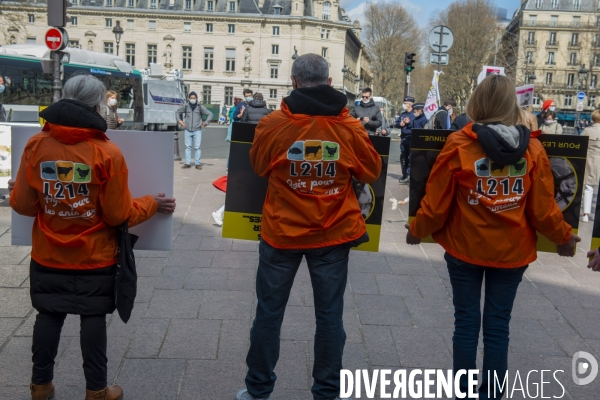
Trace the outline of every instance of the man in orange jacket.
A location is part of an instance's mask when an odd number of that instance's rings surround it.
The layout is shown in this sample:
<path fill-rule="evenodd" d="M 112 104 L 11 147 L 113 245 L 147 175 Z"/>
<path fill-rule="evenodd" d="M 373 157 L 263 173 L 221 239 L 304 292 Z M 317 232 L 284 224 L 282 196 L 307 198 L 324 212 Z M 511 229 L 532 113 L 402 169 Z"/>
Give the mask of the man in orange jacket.
<path fill-rule="evenodd" d="M 350 248 L 368 240 L 365 223 L 356 197 L 352 189 L 352 177 L 367 184 L 376 181 L 381 173 L 381 159 L 371 143 L 366 131 L 359 121 L 349 115 L 346 96 L 332 88 L 327 61 L 316 54 L 306 54 L 295 60 L 292 69 L 293 92 L 281 102 L 281 109 L 261 119 L 258 125 L 250 155 L 253 168 L 258 175 L 270 178 L 263 213 L 259 264 L 256 287 L 258 302 L 256 315 L 251 332 L 251 344 L 246 362 L 249 368 L 245 382 L 247 387 L 237 392 L 236 400 L 268 399 L 273 390 L 276 378 L 274 369 L 279 357 L 281 323 L 296 273 L 304 256 L 306 257 L 313 287 L 316 319 L 316 327 L 312 392 L 315 399 L 338 399 L 340 387 L 340 372 L 345 338 L 342 317 Z"/>

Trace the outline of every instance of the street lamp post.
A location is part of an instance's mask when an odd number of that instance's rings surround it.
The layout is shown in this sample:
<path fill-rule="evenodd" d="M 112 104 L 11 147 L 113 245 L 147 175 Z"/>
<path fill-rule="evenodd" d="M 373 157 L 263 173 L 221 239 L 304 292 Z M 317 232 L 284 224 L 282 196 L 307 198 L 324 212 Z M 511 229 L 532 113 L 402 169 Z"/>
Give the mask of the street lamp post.
<path fill-rule="evenodd" d="M 119 46 L 122 34 L 124 33 L 124 29 L 120 26 L 120 21 L 116 21 L 116 25 L 113 29 L 112 32 L 114 33 L 116 41 L 116 54 L 118 57 L 119 53 Z"/>
<path fill-rule="evenodd" d="M 295 61 L 299 56 L 295 45 L 294 48 L 294 53 L 291 58 Z"/>

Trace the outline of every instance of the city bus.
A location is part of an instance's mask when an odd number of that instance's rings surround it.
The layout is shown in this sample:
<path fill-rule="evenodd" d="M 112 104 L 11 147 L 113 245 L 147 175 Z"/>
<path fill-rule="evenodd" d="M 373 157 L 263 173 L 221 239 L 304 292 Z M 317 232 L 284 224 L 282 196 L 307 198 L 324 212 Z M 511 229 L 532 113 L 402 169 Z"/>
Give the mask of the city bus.
<path fill-rule="evenodd" d="M 5 80 L 5 90 L 0 95 L 0 103 L 4 107 L 7 124 L 40 124 L 39 111 L 52 104 L 53 95 L 52 84 L 52 75 L 44 73 L 41 61 L 50 59 L 50 52 L 45 45 L 26 44 L 0 46 L 0 74 Z M 144 107 L 142 87 L 142 75 L 119 57 L 109 54 L 94 52 L 80 49 L 68 48 L 63 51 L 67 54 L 64 64 L 64 82 L 74 75 L 83 73 L 90 74 L 100 79 L 105 85 L 108 90 L 113 90 L 118 93 L 118 115 L 126 121 L 120 129 L 144 130 Z"/>

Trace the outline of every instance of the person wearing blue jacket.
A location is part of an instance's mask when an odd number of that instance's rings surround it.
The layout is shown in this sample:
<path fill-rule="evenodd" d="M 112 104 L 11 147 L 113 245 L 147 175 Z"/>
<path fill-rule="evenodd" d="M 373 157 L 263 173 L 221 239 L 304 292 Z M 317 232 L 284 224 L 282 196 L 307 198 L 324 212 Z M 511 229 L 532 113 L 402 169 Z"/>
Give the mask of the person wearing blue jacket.
<path fill-rule="evenodd" d="M 413 129 L 424 129 L 428 122 L 428 119 L 424 113 L 424 108 L 425 104 L 423 103 L 416 103 L 418 104 L 414 104 L 413 108 L 415 117 L 413 123 Z"/>
<path fill-rule="evenodd" d="M 395 127 L 401 129 L 401 136 L 400 148 L 401 152 L 400 161 L 402 169 L 402 176 L 399 180 L 400 184 L 409 184 L 410 168 L 410 159 L 411 137 L 415 116 L 413 112 L 413 105 L 415 101 L 414 97 L 410 96 L 404 97 L 403 110 L 404 110 L 400 115 L 399 119 L 395 123 Z"/>

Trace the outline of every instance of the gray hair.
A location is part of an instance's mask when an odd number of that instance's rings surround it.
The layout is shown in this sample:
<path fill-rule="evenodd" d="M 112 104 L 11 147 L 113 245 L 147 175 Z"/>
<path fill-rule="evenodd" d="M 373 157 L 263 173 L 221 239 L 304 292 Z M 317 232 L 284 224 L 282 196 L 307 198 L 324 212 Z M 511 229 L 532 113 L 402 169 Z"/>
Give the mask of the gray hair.
<path fill-rule="evenodd" d="M 91 75 L 78 75 L 70 78 L 64 85 L 62 98 L 74 100 L 81 102 L 93 108 L 104 102 L 106 92 L 106 88 L 102 82 L 102 81 Z"/>
<path fill-rule="evenodd" d="M 296 80 L 298 87 L 311 87 L 328 83 L 329 75 L 329 66 L 326 59 L 316 54 L 309 53 L 298 57 L 293 64 L 291 74 Z"/>

